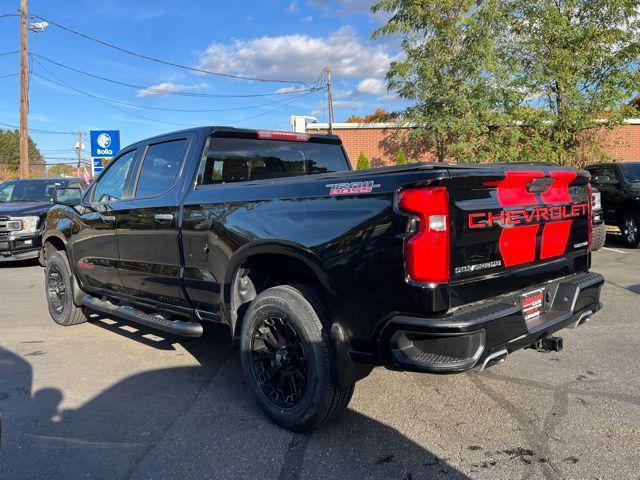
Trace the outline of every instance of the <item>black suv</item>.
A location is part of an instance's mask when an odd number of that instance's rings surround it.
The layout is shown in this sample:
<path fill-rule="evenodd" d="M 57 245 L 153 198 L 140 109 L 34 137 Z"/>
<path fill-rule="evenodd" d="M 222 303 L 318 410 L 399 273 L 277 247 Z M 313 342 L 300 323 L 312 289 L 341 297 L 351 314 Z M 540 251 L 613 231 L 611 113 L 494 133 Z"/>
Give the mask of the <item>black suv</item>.
<path fill-rule="evenodd" d="M 40 253 L 43 221 L 50 208 L 58 201 L 64 203 L 71 199 L 57 198 L 66 192 L 70 195 L 79 197 L 79 191 L 86 185 L 82 179 L 72 178 L 50 178 L 48 179 L 22 179 L 10 180 L 0 184 L 0 262 L 24 260 L 38 258 Z"/>
<path fill-rule="evenodd" d="M 587 167 L 592 176 L 591 182 L 600 191 L 605 223 L 619 227 L 626 247 L 636 248 L 640 242 L 640 162 L 625 162 L 619 163 L 593 164 Z"/>

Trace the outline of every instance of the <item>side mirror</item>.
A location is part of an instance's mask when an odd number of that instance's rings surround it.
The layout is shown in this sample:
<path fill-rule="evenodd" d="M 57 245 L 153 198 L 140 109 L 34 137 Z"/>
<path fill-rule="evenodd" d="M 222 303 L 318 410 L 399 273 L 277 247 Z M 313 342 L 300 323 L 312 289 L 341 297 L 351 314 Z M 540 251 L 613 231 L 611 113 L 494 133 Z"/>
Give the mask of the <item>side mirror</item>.
<path fill-rule="evenodd" d="M 54 203 L 73 207 L 81 203 L 82 193 L 82 189 L 75 187 L 69 187 L 67 188 L 57 188 L 54 195 Z"/>
<path fill-rule="evenodd" d="M 609 176 L 596 176 L 594 179 L 594 183 L 597 185 L 609 185 L 614 186 L 619 184 L 618 180 Z"/>

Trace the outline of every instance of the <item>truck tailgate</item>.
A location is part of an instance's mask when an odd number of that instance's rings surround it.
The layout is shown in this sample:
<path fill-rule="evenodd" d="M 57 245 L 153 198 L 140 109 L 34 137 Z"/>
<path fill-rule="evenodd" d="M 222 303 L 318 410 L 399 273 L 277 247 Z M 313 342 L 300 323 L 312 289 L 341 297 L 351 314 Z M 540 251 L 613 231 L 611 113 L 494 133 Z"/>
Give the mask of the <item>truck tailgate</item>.
<path fill-rule="evenodd" d="M 480 278 L 505 277 L 519 270 L 532 269 L 536 271 L 535 281 L 539 282 L 573 272 L 578 264 L 587 266 L 590 230 L 590 197 L 587 172 L 548 166 L 505 166 L 494 169 L 452 169 L 448 187 L 451 211 L 451 278 L 452 284 L 468 283 Z M 546 264 L 551 265 L 565 259 L 583 257 L 581 262 L 567 262 L 560 268 L 539 268 Z"/>

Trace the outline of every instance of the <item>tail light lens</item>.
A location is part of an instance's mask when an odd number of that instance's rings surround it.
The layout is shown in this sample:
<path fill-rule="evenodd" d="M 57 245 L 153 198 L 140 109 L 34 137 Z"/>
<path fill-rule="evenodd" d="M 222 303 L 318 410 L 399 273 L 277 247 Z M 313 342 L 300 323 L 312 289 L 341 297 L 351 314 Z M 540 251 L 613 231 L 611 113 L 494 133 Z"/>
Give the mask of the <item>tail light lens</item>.
<path fill-rule="evenodd" d="M 405 240 L 405 259 L 408 276 L 414 281 L 422 283 L 447 283 L 450 279 L 450 235 L 448 193 L 445 187 L 432 187 L 430 188 L 408 189 L 400 191 L 398 199 L 398 205 L 401 210 L 415 216 L 418 224 L 415 232 Z"/>

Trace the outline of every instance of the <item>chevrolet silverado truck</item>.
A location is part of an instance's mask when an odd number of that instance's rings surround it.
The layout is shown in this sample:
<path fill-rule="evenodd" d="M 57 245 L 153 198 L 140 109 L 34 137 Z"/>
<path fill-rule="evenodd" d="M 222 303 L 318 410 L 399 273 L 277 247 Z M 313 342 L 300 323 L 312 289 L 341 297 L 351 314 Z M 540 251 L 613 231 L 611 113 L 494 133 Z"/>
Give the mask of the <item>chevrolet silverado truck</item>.
<path fill-rule="evenodd" d="M 83 180 L 75 178 L 49 178 L 47 179 L 17 179 L 4 182 L 0 185 L 0 262 L 9 262 L 39 258 L 41 250 L 41 240 L 46 214 L 56 201 L 55 195 L 61 187 L 61 192 L 65 191 L 65 187 L 72 186 L 75 190 L 69 190 L 70 195 L 76 192 L 86 185 Z M 61 201 L 69 200 L 61 197 Z M 81 196 L 77 195 L 76 200 Z"/>
<path fill-rule="evenodd" d="M 125 148 L 84 193 L 81 203 L 55 207 L 48 213 L 44 237 L 46 298 L 52 319 L 63 326 L 84 322 L 91 311 L 109 315 L 179 336 L 200 337 L 207 322 L 223 323 L 240 346 L 240 359 L 249 389 L 262 410 L 278 425 L 296 431 L 307 431 L 338 415 L 348 406 L 355 384 L 377 366 L 416 372 L 447 373 L 481 370 L 521 348 L 560 351 L 563 339 L 553 333 L 582 324 L 600 309 L 601 275 L 590 272 L 591 197 L 588 172 L 545 165 L 427 163 L 353 171 L 338 136 L 214 127 L 203 127 L 147 139 Z"/>

